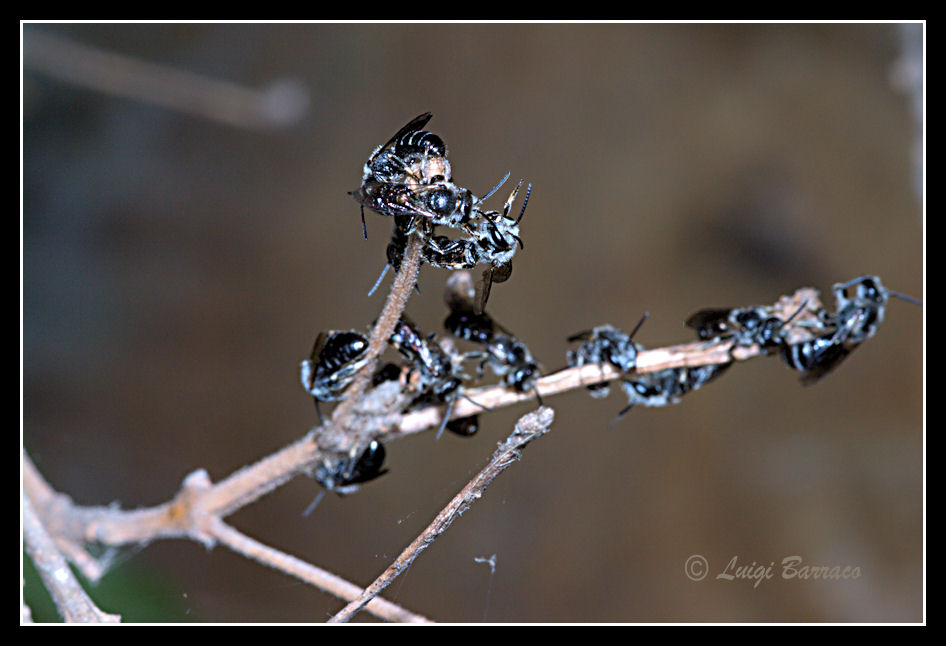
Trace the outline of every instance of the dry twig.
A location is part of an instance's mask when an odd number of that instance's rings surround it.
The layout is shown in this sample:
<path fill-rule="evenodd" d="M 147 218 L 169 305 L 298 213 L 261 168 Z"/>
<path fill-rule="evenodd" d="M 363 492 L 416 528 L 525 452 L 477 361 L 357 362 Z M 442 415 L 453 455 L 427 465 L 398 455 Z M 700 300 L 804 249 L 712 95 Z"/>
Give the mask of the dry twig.
<path fill-rule="evenodd" d="M 404 414 L 384 410 L 370 412 L 373 397 L 384 401 L 380 387 L 365 393 L 373 368 L 369 364 L 350 389 L 348 398 L 337 406 L 331 421 L 285 448 L 213 484 L 203 469 L 188 475 L 177 495 L 171 501 L 154 507 L 128 511 L 112 507 L 79 507 L 49 486 L 24 454 L 23 459 L 24 490 L 36 508 L 36 513 L 62 551 L 93 580 L 101 574 L 102 568 L 82 547 L 87 543 L 114 545 L 145 543 L 160 538 L 190 538 L 211 547 L 219 541 L 247 556 L 320 587 L 316 567 L 257 543 L 223 524 L 222 519 L 304 472 L 327 451 L 348 452 L 378 436 L 385 441 L 440 426 L 445 406 L 433 406 Z M 699 342 L 639 352 L 636 373 L 654 372 L 673 367 L 707 365 L 747 360 L 762 353 L 757 346 L 733 347 L 732 341 Z M 369 343 L 375 361 L 386 345 L 392 327 L 400 316 L 416 280 L 420 245 L 413 239 Z M 547 396 L 627 376 L 610 366 L 593 364 L 563 370 L 543 377 L 536 383 L 541 396 Z M 451 416 L 457 418 L 482 412 L 480 404 L 493 409 L 516 404 L 535 396 L 499 385 L 468 391 L 471 400 L 456 401 Z M 809 304 L 792 321 L 786 334 L 797 340 L 810 332 L 805 327 L 820 307 L 817 291 L 806 288 L 782 299 L 774 306 L 784 320 L 797 313 L 801 303 Z M 338 586 L 321 588 L 346 600 L 356 585 Z M 423 618 L 400 608 L 393 616 Z"/>
<path fill-rule="evenodd" d="M 338 598 L 348 601 L 358 598 L 361 588 L 323 569 L 261 543 L 241 533 L 218 519 L 213 524 L 212 532 L 216 539 L 234 551 L 263 564 L 293 576 L 322 590 L 329 592 Z M 405 609 L 380 597 L 374 597 L 367 605 L 366 609 L 374 615 L 387 621 L 409 623 L 430 623 L 429 619 Z"/>
<path fill-rule="evenodd" d="M 482 496 L 485 490 L 500 473 L 520 459 L 522 450 L 529 442 L 547 433 L 554 419 L 554 411 L 548 407 L 542 407 L 523 416 L 517 423 L 511 435 L 500 444 L 487 465 L 448 503 L 428 526 L 363 593 L 330 619 L 330 623 L 348 622 L 355 614 L 386 587 L 402 572 L 411 565 L 418 555 L 450 527 L 453 521 Z"/>
<path fill-rule="evenodd" d="M 61 616 L 67 623 L 115 623 L 120 621 L 120 616 L 106 613 L 99 609 L 86 593 L 73 574 L 63 556 L 41 522 L 28 496 L 24 494 L 22 502 L 24 542 L 26 550 L 37 569 Z"/>
<path fill-rule="evenodd" d="M 297 123 L 308 110 L 309 96 L 299 82 L 284 80 L 275 82 L 263 90 L 248 89 L 239 85 L 101 50 L 54 34 L 27 27 L 24 31 L 23 63 L 25 69 L 71 84 L 195 115 L 241 128 L 263 128 L 284 127 Z"/>

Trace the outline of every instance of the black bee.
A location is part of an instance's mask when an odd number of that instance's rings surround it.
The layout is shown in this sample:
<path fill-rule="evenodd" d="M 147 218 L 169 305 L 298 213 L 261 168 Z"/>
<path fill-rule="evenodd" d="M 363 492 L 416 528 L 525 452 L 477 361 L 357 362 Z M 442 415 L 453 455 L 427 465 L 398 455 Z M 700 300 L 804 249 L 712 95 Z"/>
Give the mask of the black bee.
<path fill-rule="evenodd" d="M 431 396 L 440 402 L 446 402 L 454 398 L 463 383 L 454 362 L 435 340 L 433 335 L 424 335 L 406 316 L 402 316 L 396 325 L 390 340 L 391 344 L 409 361 L 418 384 L 423 394 Z"/>
<path fill-rule="evenodd" d="M 622 380 L 622 386 L 629 401 L 628 405 L 620 411 L 615 422 L 628 412 L 635 405 L 658 407 L 678 403 L 682 396 L 701 387 L 722 374 L 730 367 L 730 363 L 693 367 L 685 367 L 671 368 L 652 373 L 637 375 L 629 379 Z"/>
<path fill-rule="evenodd" d="M 333 461 L 327 460 L 315 468 L 313 478 L 327 490 L 343 495 L 352 493 L 358 489 L 360 484 L 370 481 L 386 473 L 388 469 L 382 469 L 385 458 L 385 448 L 378 440 L 373 440 L 357 459 L 345 458 Z"/>
<path fill-rule="evenodd" d="M 802 384 L 809 385 L 817 382 L 842 362 L 857 346 L 846 343 L 852 326 L 848 325 L 839 329 L 827 328 L 829 331 L 802 342 L 784 345 L 781 350 L 781 356 L 784 362 L 793 369 L 802 373 L 801 378 Z M 850 324 L 856 325 L 857 321 L 851 321 Z"/>
<path fill-rule="evenodd" d="M 819 328 L 813 338 L 797 343 L 783 345 L 781 355 L 787 365 L 802 373 L 801 380 L 804 385 L 814 384 L 835 368 L 862 343 L 874 335 L 884 317 L 886 304 L 891 296 L 919 305 L 916 299 L 885 289 L 877 276 L 861 276 L 845 283 L 838 283 L 833 286 L 836 302 L 836 312 L 832 314 L 822 311 L 820 318 Z"/>
<path fill-rule="evenodd" d="M 322 420 L 318 402 L 338 401 L 343 398 L 342 394 L 362 367 L 367 364 L 368 339 L 363 334 L 353 331 L 330 330 L 319 334 L 314 343 L 310 357 L 301 363 L 301 382 L 306 391 L 313 396 L 320 421 Z"/>
<path fill-rule="evenodd" d="M 447 146 L 439 136 L 431 132 L 422 130 L 432 117 L 432 113 L 428 112 L 417 116 L 400 129 L 390 140 L 373 151 L 363 169 L 363 182 L 371 180 L 390 184 L 427 183 L 438 181 L 451 181 L 450 164 L 446 162 Z"/>
<path fill-rule="evenodd" d="M 639 346 L 634 343 L 632 339 L 649 314 L 645 314 L 629 335 L 619 329 L 606 324 L 573 335 L 567 338 L 568 342 L 583 341 L 577 350 L 566 352 L 568 367 L 575 367 L 587 364 L 600 364 L 609 363 L 622 372 L 629 373 L 635 369 Z M 611 392 L 607 383 L 592 384 L 587 387 L 593 397 L 598 398 L 606 397 Z"/>
<path fill-rule="evenodd" d="M 431 117 L 431 113 L 425 113 L 412 120 L 398 131 L 387 143 L 375 149 L 364 166 L 361 188 L 350 193 L 362 206 L 362 214 L 365 206 L 382 215 L 402 215 L 419 216 L 435 225 L 460 227 L 481 211 L 480 204 L 496 190 L 504 181 L 482 198 L 475 197 L 472 192 L 453 183 L 446 145 L 438 135 L 422 130 Z"/>
<path fill-rule="evenodd" d="M 519 216 L 513 220 L 509 213 L 522 185 L 521 180 L 507 199 L 502 212 L 492 211 L 477 211 L 475 217 L 463 224 L 470 238 L 451 239 L 444 236 L 433 236 L 427 242 L 423 251 L 424 261 L 434 266 L 452 269 L 470 269 L 482 264 L 488 265 L 481 278 L 472 310 L 478 314 L 483 312 L 493 283 L 505 282 L 510 277 L 512 270 L 511 262 L 517 250 L 524 248 L 519 232 L 519 227 L 531 194 L 531 183 L 528 187 Z"/>
<path fill-rule="evenodd" d="M 452 182 L 446 146 L 441 138 L 433 133 L 421 130 L 431 117 L 431 113 L 424 113 L 408 123 L 385 144 L 375 149 L 364 166 L 362 184 L 358 190 L 349 193 L 362 205 L 363 230 L 367 230 L 364 220 L 364 206 L 382 215 L 409 216 L 408 225 L 399 225 L 405 235 L 412 233 L 419 220 L 429 235 L 434 225 L 461 227 L 482 211 L 479 205 L 501 186 L 505 179 L 484 197 L 478 198 L 469 190 Z"/>
<path fill-rule="evenodd" d="M 527 190 L 527 195 L 518 218 L 512 219 L 508 214 L 521 186 L 521 182 L 510 195 L 502 213 L 495 211 L 477 212 L 475 217 L 462 226 L 471 237 L 454 239 L 441 235 L 433 235 L 434 230 L 430 220 L 415 221 L 413 215 L 401 214 L 394 216 L 394 230 L 386 251 L 388 263 L 369 294 L 374 292 L 389 267 L 399 271 L 410 233 L 420 230 L 424 241 L 421 251 L 422 262 L 437 267 L 451 269 L 470 269 L 482 264 L 487 264 L 477 287 L 477 296 L 474 301 L 474 311 L 481 313 L 489 296 L 492 284 L 507 281 L 512 271 L 511 261 L 517 249 L 524 246 L 519 235 L 519 224 L 525 211 L 531 191 L 531 184 Z"/>
<path fill-rule="evenodd" d="M 699 339 L 706 340 L 734 338 L 737 344 L 742 346 L 757 345 L 766 353 L 776 349 L 782 345 L 785 326 L 802 312 L 807 303 L 804 303 L 788 320 L 784 321 L 772 313 L 770 308 L 758 306 L 739 308 L 709 308 L 700 310 L 692 315 L 686 320 L 685 325 L 695 330 Z"/>
<path fill-rule="evenodd" d="M 886 305 L 890 296 L 917 305 L 923 305 L 920 301 L 908 296 L 886 289 L 877 276 L 861 276 L 845 283 L 834 284 L 833 289 L 836 300 L 837 311 L 835 318 L 840 321 L 851 320 L 858 311 L 865 313 L 858 324 L 852 329 L 848 338 L 851 342 L 860 343 L 872 337 L 883 320 Z M 848 293 L 853 288 L 853 294 Z"/>
<path fill-rule="evenodd" d="M 437 204 L 438 198 L 435 194 L 420 196 L 428 191 L 428 185 L 451 184 L 451 169 L 446 157 L 447 149 L 442 139 L 433 133 L 421 130 L 433 115 L 428 112 L 413 119 L 403 127 L 386 143 L 374 150 L 364 165 L 362 183 L 359 189 L 349 193 L 360 205 L 364 236 L 367 240 L 364 206 L 382 215 L 430 215 L 422 203 L 426 200 L 432 205 Z"/>
<path fill-rule="evenodd" d="M 408 383 L 413 383 L 420 392 L 413 400 L 412 406 L 419 406 L 434 403 L 444 403 L 448 405 L 443 419 L 443 423 L 437 434 L 438 439 L 444 428 L 464 437 L 472 435 L 478 430 L 478 417 L 474 416 L 448 421 L 453 406 L 459 396 L 468 399 L 462 392 L 462 373 L 460 365 L 464 357 L 458 357 L 456 361 L 438 344 L 433 333 L 425 336 L 410 320 L 403 316 L 398 322 L 390 340 L 392 345 L 409 361 Z"/>
<path fill-rule="evenodd" d="M 366 237 L 364 207 L 395 218 L 394 230 L 386 252 L 388 263 L 369 294 L 374 292 L 390 266 L 398 271 L 410 235 L 418 232 L 423 242 L 422 261 L 435 266 L 452 269 L 471 268 L 483 264 L 487 265 L 475 311 L 481 312 L 493 283 L 508 280 L 512 269 L 511 261 L 517 249 L 523 246 L 518 228 L 531 192 L 530 184 L 519 218 L 513 219 L 508 215 L 522 182 L 511 193 L 502 212 L 484 210 L 481 205 L 508 179 L 508 174 L 488 193 L 480 198 L 452 181 L 446 146 L 440 137 L 422 129 L 431 117 L 429 112 L 417 117 L 402 128 L 385 144 L 375 149 L 364 166 L 361 188 L 350 193 L 361 205 L 363 228 Z M 462 232 L 458 240 L 435 234 L 437 226 L 448 226 Z"/>
<path fill-rule="evenodd" d="M 502 382 L 520 392 L 534 390 L 541 404 L 541 399 L 535 384 L 541 374 L 540 367 L 525 344 L 500 325 L 486 311 L 478 314 L 474 311 L 472 280 L 468 273 L 457 273 L 448 281 L 447 304 L 451 311 L 444 323 L 445 329 L 456 338 L 463 339 L 485 347 L 478 372 L 482 374 L 484 365 L 488 363 L 495 374 L 503 378 Z"/>

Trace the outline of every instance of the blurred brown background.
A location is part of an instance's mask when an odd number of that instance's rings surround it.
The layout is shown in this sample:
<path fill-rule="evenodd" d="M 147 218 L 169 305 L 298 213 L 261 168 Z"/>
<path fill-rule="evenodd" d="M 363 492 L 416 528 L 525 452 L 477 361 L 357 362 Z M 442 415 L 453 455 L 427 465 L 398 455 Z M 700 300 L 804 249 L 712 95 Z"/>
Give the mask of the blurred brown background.
<path fill-rule="evenodd" d="M 368 154 L 417 113 L 433 111 L 429 128 L 446 139 L 457 183 L 482 194 L 507 171 L 534 184 L 512 280 L 493 289 L 491 313 L 526 341 L 549 372 L 564 365 L 567 335 L 605 321 L 629 330 L 645 310 L 652 314 L 636 340 L 649 347 L 691 340 L 681 321 L 701 307 L 767 303 L 806 284 L 830 294 L 831 284 L 870 272 L 896 291 L 923 297 L 923 222 L 916 151 L 920 125 L 904 73 L 905 43 L 919 44 L 918 25 L 416 24 L 412 25 L 42 24 L 23 28 L 28 63 L 32 34 L 54 34 L 97 48 L 257 90 L 283 78 L 287 99 L 309 97 L 301 118 L 281 127 L 239 126 L 62 82 L 28 66 L 23 79 L 23 441 L 51 484 L 83 504 L 152 505 L 169 499 L 187 473 L 203 466 L 215 481 L 293 441 L 316 421 L 312 403 L 298 383 L 298 368 L 319 329 L 365 327 L 379 312 L 384 293 L 365 297 L 384 262 L 391 221 L 369 213 L 366 243 L 352 191 Z M 671 408 L 635 410 L 613 428 L 608 425 L 626 401 L 620 391 L 599 402 L 578 391 L 548 400 L 558 413 L 553 429 L 387 591 L 387 597 L 436 620 L 449 622 L 916 621 L 923 619 L 923 310 L 893 299 L 879 333 L 822 382 L 806 389 L 778 359 L 749 361 Z M 346 499 L 329 495 L 308 518 L 301 515 L 320 488 L 302 477 L 229 518 L 239 530 L 364 585 L 380 572 L 482 464 L 527 406 L 490 413 L 472 440 L 426 433 L 388 445 L 389 474 Z M 122 555 L 112 575 L 140 582 L 104 609 L 128 615 L 130 600 L 166 609 L 158 621 L 321 622 L 342 606 L 333 598 L 226 551 L 165 540 Z M 440 330 L 445 271 L 427 267 L 407 311 L 425 329 Z M 814 565 L 858 566 L 859 580 L 782 581 L 777 563 L 793 554 Z M 733 556 L 742 564 L 776 564 L 776 578 L 761 583 L 715 580 Z M 687 578 L 683 566 L 694 553 L 707 558 L 710 576 L 698 583 Z M 473 559 L 497 554 L 495 575 Z"/>

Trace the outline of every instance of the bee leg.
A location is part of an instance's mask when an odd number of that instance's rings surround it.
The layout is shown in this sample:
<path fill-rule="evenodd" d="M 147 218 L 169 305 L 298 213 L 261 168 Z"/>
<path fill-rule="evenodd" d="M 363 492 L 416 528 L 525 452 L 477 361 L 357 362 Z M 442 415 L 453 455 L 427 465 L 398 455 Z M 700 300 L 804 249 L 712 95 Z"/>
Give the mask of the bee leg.
<path fill-rule="evenodd" d="M 469 401 L 480 408 L 485 411 L 492 411 L 492 409 L 477 402 L 464 394 L 459 395 Z"/>
<path fill-rule="evenodd" d="M 442 422 L 439 428 L 435 437 L 435 440 L 439 440 L 444 430 L 445 429 L 454 405 L 455 400 L 450 402 L 444 414 Z"/>
<path fill-rule="evenodd" d="M 543 406 L 544 405 L 538 389 L 536 385 L 533 388 L 539 406 Z"/>
<path fill-rule="evenodd" d="M 319 504 L 322 500 L 325 494 L 326 490 L 322 488 L 319 492 L 314 499 L 303 512 L 302 515 L 304 517 L 308 517 L 311 513 Z"/>
<path fill-rule="evenodd" d="M 634 403 L 630 403 L 620 411 L 616 417 L 609 426 L 612 427 L 624 416 L 629 412 L 634 405 Z"/>
<path fill-rule="evenodd" d="M 371 297 L 381 283 L 389 268 L 391 264 L 387 263 L 384 267 L 375 283 L 369 292 L 367 296 Z"/>

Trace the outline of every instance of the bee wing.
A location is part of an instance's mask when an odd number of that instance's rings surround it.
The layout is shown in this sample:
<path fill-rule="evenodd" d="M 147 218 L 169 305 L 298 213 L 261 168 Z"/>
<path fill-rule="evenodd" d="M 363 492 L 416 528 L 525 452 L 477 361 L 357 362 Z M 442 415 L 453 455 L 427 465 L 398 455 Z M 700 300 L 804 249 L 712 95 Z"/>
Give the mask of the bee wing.
<path fill-rule="evenodd" d="M 403 127 L 383 145 L 379 147 L 369 159 L 369 164 L 376 159 L 379 154 L 389 148 L 399 139 L 403 136 L 409 133 L 421 130 L 432 117 L 432 113 L 426 112 L 414 118 Z"/>
<path fill-rule="evenodd" d="M 504 282 L 509 278 L 512 272 L 512 263 L 506 263 L 498 266 L 491 266 L 482 273 L 481 278 L 477 281 L 476 290 L 476 297 L 474 303 L 474 312 L 477 314 L 483 314 L 485 310 L 485 306 L 490 294 L 491 288 L 493 283 Z"/>
<path fill-rule="evenodd" d="M 803 385 L 808 386 L 815 384 L 819 381 L 846 359 L 848 355 L 856 349 L 857 345 L 841 344 L 830 345 L 814 367 L 802 373 L 800 380 Z"/>
<path fill-rule="evenodd" d="M 584 330 L 584 331 L 576 333 L 566 338 L 567 342 L 584 341 L 589 339 L 592 333 L 592 330 Z"/>
<path fill-rule="evenodd" d="M 317 361 L 317 360 L 329 337 L 329 333 L 325 331 L 321 331 L 317 336 L 314 342 L 312 350 L 310 354 L 310 360 Z"/>
<path fill-rule="evenodd" d="M 729 331 L 728 318 L 732 308 L 706 308 L 698 311 L 690 315 L 685 322 L 686 326 L 696 330 L 700 339 L 710 339 Z"/>

